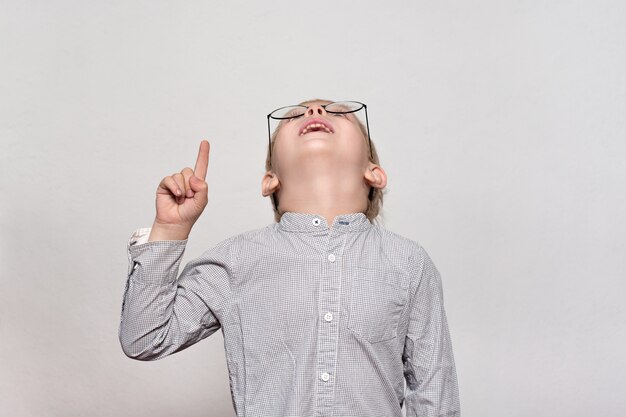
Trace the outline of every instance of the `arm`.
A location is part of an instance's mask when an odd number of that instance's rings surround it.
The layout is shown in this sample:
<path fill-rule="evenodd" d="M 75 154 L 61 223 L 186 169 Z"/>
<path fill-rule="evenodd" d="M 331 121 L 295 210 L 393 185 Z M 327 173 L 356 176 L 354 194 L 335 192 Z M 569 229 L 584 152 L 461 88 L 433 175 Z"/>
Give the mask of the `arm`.
<path fill-rule="evenodd" d="M 227 251 L 223 244 L 202 258 L 187 265 L 180 278 L 176 278 L 189 233 L 206 205 L 208 198 L 208 187 L 206 181 L 210 148 L 208 141 L 201 141 L 194 171 L 188 167 L 177 173 L 163 178 L 156 191 L 156 216 L 152 229 L 139 229 L 128 243 L 129 268 L 120 320 L 119 337 L 123 350 L 128 357 L 143 360 L 158 359 L 185 348 L 215 332 L 220 326 L 215 309 L 228 299 L 228 286 L 229 264 Z"/>
<path fill-rule="evenodd" d="M 413 260 L 416 264 L 416 271 L 419 271 L 419 278 L 412 291 L 410 305 L 410 320 L 402 357 L 407 388 L 405 399 L 406 417 L 460 417 L 460 409 L 458 385 L 451 342 L 444 306 L 441 276 L 426 251 L 421 247 Z"/>
<path fill-rule="evenodd" d="M 131 358 L 141 360 L 156 360 L 182 350 L 215 333 L 221 326 L 219 319 L 228 311 L 228 303 L 230 299 L 230 277 L 232 273 L 231 251 L 230 238 L 186 265 L 178 279 L 177 274 L 187 240 L 158 241 L 142 243 L 146 239 L 149 229 L 143 229 L 141 235 L 131 238 L 128 249 L 129 261 L 129 273 L 124 294 L 119 331 L 119 338 L 124 353 Z"/>

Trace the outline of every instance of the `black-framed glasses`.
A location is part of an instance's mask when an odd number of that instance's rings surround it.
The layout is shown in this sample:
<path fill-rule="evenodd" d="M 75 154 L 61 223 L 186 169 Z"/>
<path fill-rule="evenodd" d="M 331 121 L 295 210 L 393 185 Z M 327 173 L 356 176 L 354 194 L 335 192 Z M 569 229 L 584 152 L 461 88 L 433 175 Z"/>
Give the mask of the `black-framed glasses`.
<path fill-rule="evenodd" d="M 365 123 L 367 131 L 369 149 L 370 151 L 370 158 L 373 158 L 371 142 L 369 130 L 369 125 L 366 104 L 355 101 L 342 101 L 319 105 L 328 113 L 333 114 L 348 114 L 355 113 L 363 109 L 365 114 Z M 302 105 L 292 105 L 279 108 L 267 115 L 268 127 L 268 134 L 269 156 L 271 162 L 271 141 L 272 131 L 270 123 L 271 120 L 276 120 L 280 122 L 287 120 L 294 119 L 302 116 L 306 113 L 310 106 Z"/>

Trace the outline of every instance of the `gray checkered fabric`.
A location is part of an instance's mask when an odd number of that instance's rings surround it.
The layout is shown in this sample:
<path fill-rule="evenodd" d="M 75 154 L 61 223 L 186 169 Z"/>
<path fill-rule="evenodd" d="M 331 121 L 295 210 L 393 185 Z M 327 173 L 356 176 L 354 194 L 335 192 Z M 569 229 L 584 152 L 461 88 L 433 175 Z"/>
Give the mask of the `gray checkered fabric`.
<path fill-rule="evenodd" d="M 444 308 L 441 277 L 426 251 L 418 243 L 372 224 L 362 212 L 336 216 L 331 228 L 321 215 L 288 212 L 276 223 L 226 239 L 187 264 L 178 277 L 179 266 L 187 241 L 147 241 L 148 229 L 141 229 L 128 241 L 129 268 L 118 335 L 125 355 L 138 360 L 156 360 L 189 347 L 221 329 L 223 334 L 233 406 L 238 417 L 397 417 L 402 416 L 403 403 L 408 417 L 460 416 L 458 386 L 450 337 Z"/>

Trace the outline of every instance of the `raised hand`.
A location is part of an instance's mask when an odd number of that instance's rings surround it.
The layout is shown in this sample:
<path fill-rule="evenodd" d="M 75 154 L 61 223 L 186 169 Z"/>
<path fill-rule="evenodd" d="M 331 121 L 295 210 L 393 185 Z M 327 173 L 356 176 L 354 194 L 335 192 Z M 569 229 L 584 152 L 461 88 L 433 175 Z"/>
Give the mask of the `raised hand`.
<path fill-rule="evenodd" d="M 158 240 L 182 240 L 187 238 L 193 226 L 208 203 L 208 188 L 206 180 L 210 148 L 209 141 L 203 140 L 200 145 L 196 164 L 194 170 L 188 167 L 184 168 L 181 172 L 164 177 L 157 188 L 156 197 L 156 216 L 149 239 L 149 241 Z"/>

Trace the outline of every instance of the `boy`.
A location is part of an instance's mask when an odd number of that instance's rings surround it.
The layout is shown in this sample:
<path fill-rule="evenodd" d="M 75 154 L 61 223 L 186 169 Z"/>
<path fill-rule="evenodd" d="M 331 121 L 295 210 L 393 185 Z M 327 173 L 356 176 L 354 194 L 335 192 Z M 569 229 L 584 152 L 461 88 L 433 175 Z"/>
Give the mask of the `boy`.
<path fill-rule="evenodd" d="M 190 230 L 207 203 L 207 172 L 210 143 L 202 141 L 194 171 L 189 168 L 161 180 L 157 192 L 157 214 L 151 229 L 138 229 L 129 242 L 129 270 L 120 324 L 120 341 L 126 355 L 137 360 L 156 360 L 184 349 L 222 329 L 234 409 L 238 417 L 329 416 L 342 417 L 401 417 L 404 402 L 407 417 L 460 416 L 458 389 L 451 344 L 444 308 L 440 274 L 421 245 L 370 223 L 379 212 L 386 177 L 366 129 L 355 114 L 367 109 L 361 103 L 314 100 L 276 110 L 268 118 L 281 120 L 270 141 L 261 193 L 273 199 L 277 223 L 229 238 L 186 265 L 178 278 L 177 272 Z"/>

